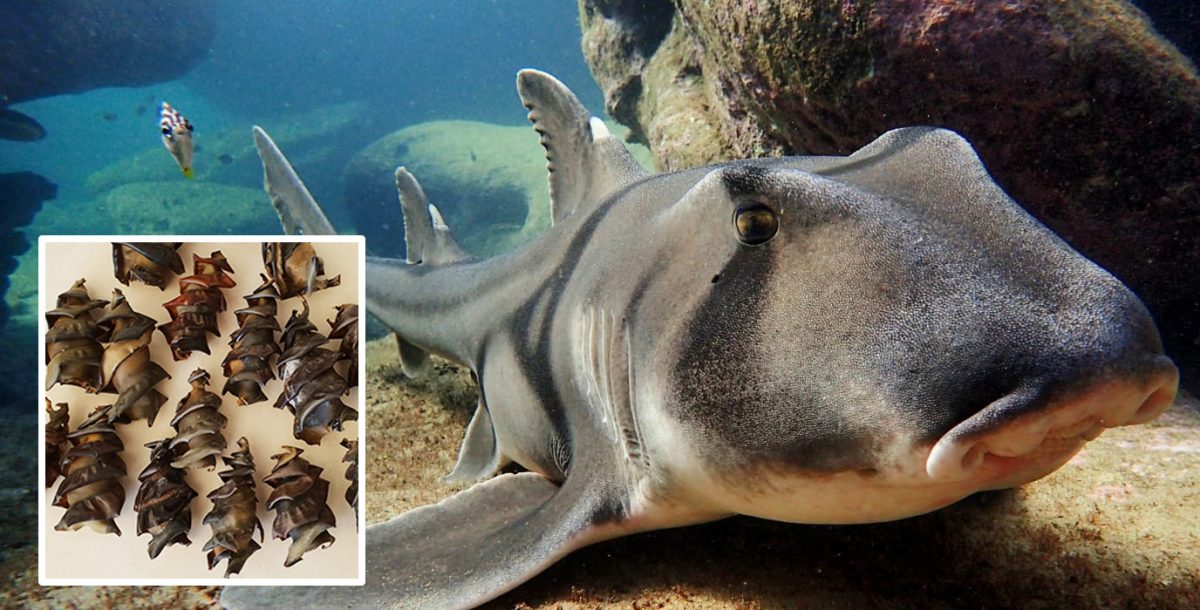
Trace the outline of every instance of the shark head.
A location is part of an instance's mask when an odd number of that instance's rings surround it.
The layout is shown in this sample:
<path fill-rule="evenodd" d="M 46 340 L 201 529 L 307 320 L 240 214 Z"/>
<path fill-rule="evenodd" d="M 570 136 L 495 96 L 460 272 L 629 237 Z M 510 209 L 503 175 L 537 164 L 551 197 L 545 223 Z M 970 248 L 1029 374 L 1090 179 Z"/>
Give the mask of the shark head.
<path fill-rule="evenodd" d="M 1106 428 L 1140 423 L 1155 417 L 1173 402 L 1179 375 L 1163 351 L 1154 322 L 1139 299 L 1118 280 L 1076 252 L 1023 211 L 994 184 L 965 140 L 946 130 L 912 129 L 891 133 L 849 158 L 745 162 L 711 169 L 654 220 L 654 233 L 673 236 L 662 250 L 660 275 L 672 279 L 678 322 L 663 330 L 673 372 L 660 377 L 669 397 L 650 408 L 643 429 L 660 435 L 665 459 L 683 453 L 677 473 L 722 509 L 781 520 L 809 522 L 877 521 L 927 512 L 974 492 L 1023 484 L 1053 472 Z"/>

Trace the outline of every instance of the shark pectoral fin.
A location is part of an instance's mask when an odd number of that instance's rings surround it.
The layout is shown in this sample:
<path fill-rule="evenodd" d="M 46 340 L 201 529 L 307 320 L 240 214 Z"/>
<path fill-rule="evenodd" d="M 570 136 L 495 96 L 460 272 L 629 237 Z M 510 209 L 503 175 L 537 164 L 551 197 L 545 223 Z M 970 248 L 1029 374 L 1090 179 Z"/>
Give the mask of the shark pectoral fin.
<path fill-rule="evenodd" d="M 496 439 L 495 430 L 488 410 L 481 397 L 478 407 L 467 428 L 455 467 L 445 478 L 448 483 L 474 482 L 495 474 L 501 466 L 501 457 Z"/>
<path fill-rule="evenodd" d="M 452 236 L 449 229 L 437 208 L 429 203 L 425 194 L 416 178 L 402 166 L 395 171 L 395 178 L 404 218 L 407 261 L 411 264 L 447 264 L 469 258 Z"/>
<path fill-rule="evenodd" d="M 410 378 L 417 379 L 427 375 L 431 369 L 429 353 L 423 349 L 405 340 L 398 333 L 393 333 L 396 338 L 399 350 L 399 357 L 403 373 Z"/>
<path fill-rule="evenodd" d="M 601 120 L 592 117 L 575 95 L 562 82 L 543 72 L 527 69 L 518 73 L 517 84 L 519 95 L 529 112 L 528 116 L 546 152 L 553 220 L 557 222 L 584 205 L 598 205 L 609 194 L 646 176 L 645 172 L 619 140 L 611 136 Z"/>
<path fill-rule="evenodd" d="M 261 127 L 253 126 L 253 137 L 264 169 L 264 189 L 270 197 L 273 205 L 287 234 L 322 235 L 335 235 L 336 231 L 290 164 L 270 137 Z"/>
<path fill-rule="evenodd" d="M 231 610 L 267 608 L 468 608 L 484 603 L 525 582 L 574 549 L 624 532 L 595 522 L 592 515 L 603 514 L 589 499 L 598 495 L 584 484 L 560 488 L 543 476 L 533 473 L 505 474 L 476 485 L 437 504 L 415 509 L 387 522 L 366 528 L 367 579 L 363 587 L 226 587 L 221 596 L 221 603 Z"/>

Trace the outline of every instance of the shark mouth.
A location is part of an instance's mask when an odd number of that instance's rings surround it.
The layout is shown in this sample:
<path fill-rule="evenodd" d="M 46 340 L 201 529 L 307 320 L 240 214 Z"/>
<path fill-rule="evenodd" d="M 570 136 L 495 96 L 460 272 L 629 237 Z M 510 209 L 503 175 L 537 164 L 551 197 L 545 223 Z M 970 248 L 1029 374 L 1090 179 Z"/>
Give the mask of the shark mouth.
<path fill-rule="evenodd" d="M 1046 475 L 1065 463 L 1088 442 L 1098 437 L 1107 428 L 1140 424 L 1154 419 L 1173 403 L 1178 385 L 1178 371 L 1168 361 L 1155 367 L 1155 372 L 1138 379 L 1105 380 L 1042 407 L 1037 407 L 1036 391 L 1018 391 L 992 403 L 942 436 L 932 448 L 926 462 L 926 472 L 932 480 L 940 482 L 977 481 L 983 489 L 1010 487 L 1028 482 Z"/>

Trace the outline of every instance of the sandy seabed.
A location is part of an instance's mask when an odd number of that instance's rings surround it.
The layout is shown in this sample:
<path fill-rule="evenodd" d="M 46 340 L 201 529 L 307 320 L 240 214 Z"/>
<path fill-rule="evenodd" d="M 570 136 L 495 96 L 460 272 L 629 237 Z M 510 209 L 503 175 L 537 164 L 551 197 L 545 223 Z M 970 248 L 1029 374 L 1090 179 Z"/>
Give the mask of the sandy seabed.
<path fill-rule="evenodd" d="M 1200 607 L 1200 404 L 1186 398 L 1151 424 L 1107 431 L 1058 472 L 1020 489 L 979 494 L 933 514 L 891 523 L 850 526 L 802 526 L 742 518 L 618 539 L 578 551 L 513 592 L 489 604 L 488 608 L 704 608 L 1021 607 L 1025 608 Z M 409 381 L 400 371 L 394 341 L 385 339 L 368 343 L 367 520 L 373 523 L 462 490 L 440 480 L 452 467 L 467 422 L 476 402 L 468 372 L 442 362 L 428 379 Z M 46 608 L 183 608 L 216 606 L 216 588 L 39 587 L 36 582 L 36 546 L 27 545 L 6 552 L 0 571 L 7 585 L 0 595 L 0 606 Z M 0 531 L 29 525 L 20 510 L 6 510 L 10 520 Z"/>

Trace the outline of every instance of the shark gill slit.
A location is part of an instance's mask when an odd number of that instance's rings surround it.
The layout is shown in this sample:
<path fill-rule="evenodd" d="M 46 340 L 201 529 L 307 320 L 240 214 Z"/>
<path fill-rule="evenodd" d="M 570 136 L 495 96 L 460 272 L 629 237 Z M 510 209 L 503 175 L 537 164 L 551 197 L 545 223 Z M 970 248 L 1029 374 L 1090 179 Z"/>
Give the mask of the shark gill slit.
<path fill-rule="evenodd" d="M 642 438 L 638 427 L 635 377 L 632 355 L 632 346 L 629 337 L 627 322 L 622 321 L 622 332 L 618 334 L 619 344 L 613 346 L 614 353 L 621 355 L 620 361 L 624 366 L 617 370 L 613 380 L 624 380 L 624 387 L 615 388 L 623 391 L 624 400 L 620 401 L 624 408 L 619 411 L 621 429 L 627 458 L 644 473 L 648 468 L 647 457 L 642 449 Z"/>
<path fill-rule="evenodd" d="M 621 320 L 624 361 L 625 372 L 627 383 L 627 408 L 624 414 L 628 422 L 628 429 L 632 435 L 631 439 L 626 435 L 627 442 L 631 440 L 634 445 L 628 452 L 632 457 L 636 449 L 636 465 L 640 466 L 642 474 L 650 472 L 650 457 L 643 449 L 643 441 L 638 422 L 638 401 L 635 366 L 634 349 L 629 326 L 631 317 L 635 317 L 649 286 L 651 279 L 661 272 L 663 265 L 657 262 L 648 272 L 643 275 L 631 296 L 625 311 L 625 318 Z"/>
<path fill-rule="evenodd" d="M 517 331 L 514 336 L 537 337 L 533 342 L 513 342 L 514 350 L 518 353 L 517 364 L 521 373 L 542 403 L 556 433 L 551 445 L 552 457 L 565 476 L 569 476 L 574 447 L 561 394 L 564 387 L 552 367 L 550 339 L 553 335 L 554 322 L 562 315 L 571 315 L 562 311 L 562 290 L 554 290 L 560 277 L 572 278 L 579 265 L 580 255 L 590 242 L 612 206 L 612 200 L 596 208 L 561 254 L 562 265 L 545 274 L 541 283 L 515 311 L 510 327 Z M 544 313 L 539 320 L 535 314 L 540 311 Z M 503 278 L 497 277 L 496 282 L 501 283 Z"/>

